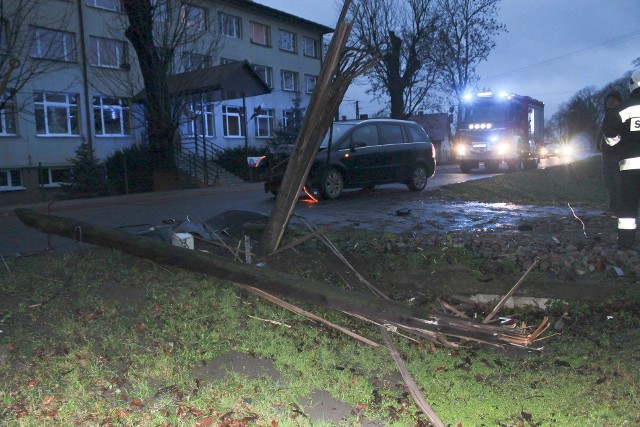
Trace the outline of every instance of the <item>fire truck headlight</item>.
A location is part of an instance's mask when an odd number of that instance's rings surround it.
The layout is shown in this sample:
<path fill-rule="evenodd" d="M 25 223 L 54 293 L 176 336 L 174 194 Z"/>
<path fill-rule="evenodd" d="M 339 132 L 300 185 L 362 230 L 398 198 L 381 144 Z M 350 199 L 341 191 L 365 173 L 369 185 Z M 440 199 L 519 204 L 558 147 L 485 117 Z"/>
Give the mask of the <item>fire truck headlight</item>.
<path fill-rule="evenodd" d="M 455 150 L 457 155 L 460 156 L 465 156 L 466 154 L 466 148 L 464 145 L 458 144 L 460 145 L 457 145 Z"/>
<path fill-rule="evenodd" d="M 500 155 L 504 155 L 508 153 L 509 152 L 509 148 L 507 144 L 503 143 L 499 143 L 497 147 L 497 153 Z"/>

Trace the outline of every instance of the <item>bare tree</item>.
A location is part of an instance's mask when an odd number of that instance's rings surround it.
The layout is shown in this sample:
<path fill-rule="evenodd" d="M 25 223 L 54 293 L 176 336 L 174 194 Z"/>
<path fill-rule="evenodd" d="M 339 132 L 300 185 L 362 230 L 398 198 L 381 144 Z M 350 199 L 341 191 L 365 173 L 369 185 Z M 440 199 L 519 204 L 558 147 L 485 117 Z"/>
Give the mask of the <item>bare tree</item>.
<path fill-rule="evenodd" d="M 506 30 L 506 26 L 498 22 L 496 18 L 499 10 L 498 4 L 501 0 L 439 0 L 440 7 L 442 12 L 442 18 L 439 22 L 438 35 L 438 48 L 431 50 L 433 60 L 442 74 L 444 92 L 460 100 L 468 88 L 478 81 L 476 66 L 481 62 L 487 59 L 490 53 L 496 47 L 495 37 Z"/>
<path fill-rule="evenodd" d="M 14 0 L 12 1 L 0 1 L 0 109 L 10 108 L 17 110 L 28 103 L 25 99 L 21 105 L 17 104 L 13 95 L 20 92 L 28 82 L 43 77 L 48 73 L 68 67 L 73 67 L 77 58 L 77 50 L 73 34 L 64 31 L 68 23 L 68 16 L 72 15 L 72 4 L 62 4 L 47 8 L 44 0 Z"/>
<path fill-rule="evenodd" d="M 143 99 L 148 140 L 152 157 L 151 162 L 154 172 L 154 190 L 175 188 L 177 174 L 174 158 L 174 141 L 184 110 L 186 100 L 184 96 L 176 96 L 169 93 L 168 78 L 176 68 L 180 71 L 210 66 L 218 53 L 219 41 L 216 22 L 207 7 L 208 3 L 195 1 L 184 3 L 172 0 L 121 0 L 127 20 L 125 34 L 136 52 L 139 72 L 144 86 L 144 94 Z"/>
<path fill-rule="evenodd" d="M 435 44 L 438 15 L 436 0 L 360 0 L 355 17 L 352 42 L 380 60 L 368 74 L 372 93 L 379 98 L 388 96 L 391 118 L 405 119 L 426 102 L 427 96 L 437 81 L 437 70 L 429 59 L 436 54 L 431 52 Z"/>

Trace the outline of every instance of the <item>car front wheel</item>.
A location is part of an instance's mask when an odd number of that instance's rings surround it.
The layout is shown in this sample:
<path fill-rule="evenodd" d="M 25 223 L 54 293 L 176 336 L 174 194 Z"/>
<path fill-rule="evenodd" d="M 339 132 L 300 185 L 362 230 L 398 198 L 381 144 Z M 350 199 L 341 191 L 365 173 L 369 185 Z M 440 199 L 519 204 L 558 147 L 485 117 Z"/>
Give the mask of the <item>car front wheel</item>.
<path fill-rule="evenodd" d="M 335 199 L 339 197 L 342 193 L 344 188 L 344 180 L 341 172 L 338 169 L 332 168 L 325 172 L 321 184 L 323 197 L 327 199 Z"/>
<path fill-rule="evenodd" d="M 414 167 L 414 168 L 407 184 L 408 188 L 413 191 L 421 191 L 426 187 L 428 177 L 426 168 L 422 165 L 418 165 Z"/>

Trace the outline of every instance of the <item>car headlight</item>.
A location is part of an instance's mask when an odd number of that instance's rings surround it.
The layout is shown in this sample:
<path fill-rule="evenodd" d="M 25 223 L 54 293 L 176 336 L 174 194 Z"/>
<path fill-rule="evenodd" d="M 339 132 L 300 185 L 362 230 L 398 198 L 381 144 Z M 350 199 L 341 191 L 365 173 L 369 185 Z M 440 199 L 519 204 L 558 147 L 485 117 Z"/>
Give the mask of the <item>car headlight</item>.
<path fill-rule="evenodd" d="M 504 155 L 508 153 L 509 149 L 508 145 L 504 143 L 501 143 L 497 145 L 497 153 L 500 155 Z"/>
<path fill-rule="evenodd" d="M 562 147 L 561 151 L 563 156 L 569 156 L 573 154 L 573 147 L 569 145 L 566 145 Z"/>
<path fill-rule="evenodd" d="M 460 144 L 456 146 L 456 154 L 460 156 L 462 156 L 466 155 L 466 148 L 464 145 Z"/>

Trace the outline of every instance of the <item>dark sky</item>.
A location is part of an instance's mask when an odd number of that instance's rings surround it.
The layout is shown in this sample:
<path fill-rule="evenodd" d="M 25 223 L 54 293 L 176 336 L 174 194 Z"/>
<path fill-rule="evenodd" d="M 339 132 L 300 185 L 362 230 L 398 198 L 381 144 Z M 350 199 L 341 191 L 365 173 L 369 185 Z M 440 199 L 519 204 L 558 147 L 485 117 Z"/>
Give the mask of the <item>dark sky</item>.
<path fill-rule="evenodd" d="M 477 68 L 481 78 L 480 87 L 532 96 L 546 103 L 545 117 L 550 118 L 560 104 L 566 101 L 579 90 L 590 85 L 600 88 L 632 68 L 631 62 L 640 56 L 640 0 L 501 0 L 498 20 L 506 25 L 508 32 L 496 38 L 497 46 L 486 61 Z M 257 2 L 328 26 L 335 27 L 342 2 L 331 0 L 256 0 Z M 373 113 L 381 107 L 369 98 L 363 85 L 355 85 L 349 91 L 342 109 L 344 114 L 351 116 L 354 101 L 358 99 L 362 113 Z"/>

